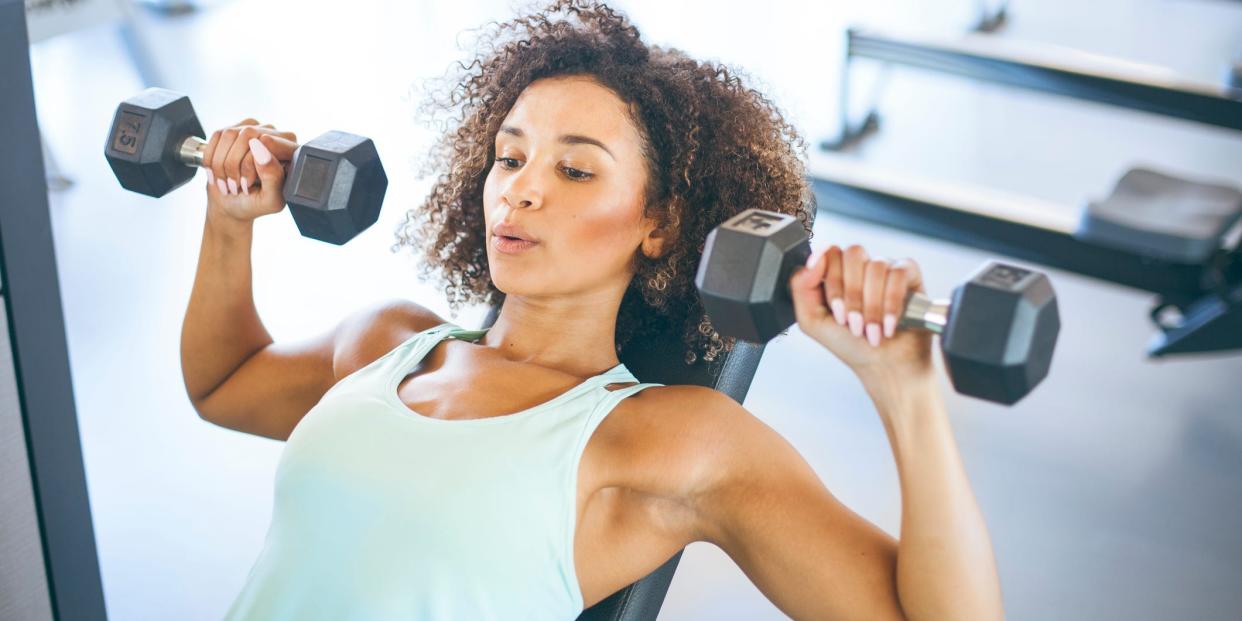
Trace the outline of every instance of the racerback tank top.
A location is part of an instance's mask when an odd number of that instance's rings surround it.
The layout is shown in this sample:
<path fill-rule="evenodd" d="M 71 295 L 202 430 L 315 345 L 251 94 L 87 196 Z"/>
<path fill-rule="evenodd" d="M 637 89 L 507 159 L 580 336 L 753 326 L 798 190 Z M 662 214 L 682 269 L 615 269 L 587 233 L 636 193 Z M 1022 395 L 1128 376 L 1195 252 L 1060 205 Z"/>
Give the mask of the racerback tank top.
<path fill-rule="evenodd" d="M 272 519 L 263 548 L 225 618 L 229 620 L 364 620 L 371 621 L 575 619 L 584 608 L 574 561 L 577 477 L 582 452 L 595 429 L 621 400 L 655 384 L 645 383 L 610 391 L 605 385 L 638 381 L 622 363 L 539 405 L 504 416 L 453 421 L 425 417 L 409 409 L 396 394 L 399 383 L 438 342 L 449 337 L 476 341 L 487 330 L 466 330 L 447 322 L 424 331 L 336 383 L 292 430 L 277 466 Z"/>

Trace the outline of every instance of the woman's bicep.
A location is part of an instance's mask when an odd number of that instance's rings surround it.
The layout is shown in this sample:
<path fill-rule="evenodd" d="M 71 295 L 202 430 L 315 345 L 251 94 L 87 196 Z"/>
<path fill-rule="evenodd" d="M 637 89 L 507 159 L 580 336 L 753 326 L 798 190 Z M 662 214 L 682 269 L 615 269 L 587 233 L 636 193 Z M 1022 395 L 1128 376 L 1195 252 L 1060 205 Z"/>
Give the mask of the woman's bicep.
<path fill-rule="evenodd" d="M 270 344 L 250 357 L 210 394 L 194 405 L 203 419 L 228 429 L 284 441 L 300 420 L 336 382 L 333 366 L 335 330 L 304 341 Z"/>

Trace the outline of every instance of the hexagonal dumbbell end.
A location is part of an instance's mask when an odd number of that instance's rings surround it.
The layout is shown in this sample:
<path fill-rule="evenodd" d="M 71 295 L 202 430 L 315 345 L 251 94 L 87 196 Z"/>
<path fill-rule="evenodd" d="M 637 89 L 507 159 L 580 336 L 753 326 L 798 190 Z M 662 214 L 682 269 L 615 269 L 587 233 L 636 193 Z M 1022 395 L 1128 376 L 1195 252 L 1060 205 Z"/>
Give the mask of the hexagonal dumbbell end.
<path fill-rule="evenodd" d="M 1048 373 L 1060 326 L 1056 296 L 1046 274 L 1009 265 L 991 262 L 981 267 L 968 281 L 954 290 L 941 343 L 946 368 L 956 392 L 1003 404 L 1013 404 L 1031 391 Z"/>
<path fill-rule="evenodd" d="M 387 186 L 388 180 L 374 144 L 370 139 L 338 131 L 330 131 L 300 146 L 294 154 L 293 164 L 283 188 L 283 196 L 302 235 L 337 245 L 343 244 L 373 224 L 378 218 Z"/>
<path fill-rule="evenodd" d="M 760 343 L 770 340 L 795 322 L 795 314 L 788 284 L 795 268 L 804 264 L 810 253 L 809 239 L 801 222 L 794 216 L 750 208 L 709 232 L 695 280 L 701 301 L 713 325 L 720 334 Z"/>
<path fill-rule="evenodd" d="M 204 133 L 188 97 L 165 89 L 150 88 L 121 103 L 116 110 L 105 148 L 105 157 L 121 185 L 128 190 L 157 198 L 184 184 L 194 177 L 196 170 L 179 159 L 178 151 L 185 139 L 191 136 L 203 137 Z"/>

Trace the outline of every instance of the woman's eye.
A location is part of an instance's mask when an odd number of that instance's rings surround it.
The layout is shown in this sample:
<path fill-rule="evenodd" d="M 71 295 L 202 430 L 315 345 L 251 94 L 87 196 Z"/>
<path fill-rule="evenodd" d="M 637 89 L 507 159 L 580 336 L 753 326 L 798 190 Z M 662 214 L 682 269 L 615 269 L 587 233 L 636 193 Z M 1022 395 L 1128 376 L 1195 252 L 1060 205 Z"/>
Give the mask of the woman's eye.
<path fill-rule="evenodd" d="M 519 165 L 517 158 L 497 158 L 497 163 L 501 164 L 502 167 L 509 169 L 515 168 Z"/>
<path fill-rule="evenodd" d="M 571 178 L 577 180 L 584 180 L 589 179 L 594 176 L 593 174 L 577 169 L 569 167 L 564 167 L 565 174 Z"/>

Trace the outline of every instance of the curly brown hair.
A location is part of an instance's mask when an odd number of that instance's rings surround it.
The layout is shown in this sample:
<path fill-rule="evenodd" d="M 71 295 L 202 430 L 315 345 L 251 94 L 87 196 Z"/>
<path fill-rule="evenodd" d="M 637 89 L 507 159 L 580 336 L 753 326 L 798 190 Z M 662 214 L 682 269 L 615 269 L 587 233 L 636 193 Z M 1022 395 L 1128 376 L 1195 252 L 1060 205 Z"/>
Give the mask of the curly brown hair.
<path fill-rule="evenodd" d="M 659 334 L 680 326 L 688 365 L 700 358 L 710 363 L 732 348 L 734 339 L 718 334 L 704 313 L 693 281 L 708 232 L 732 216 L 752 206 L 797 216 L 810 235 L 814 200 L 804 175 L 805 142 L 769 99 L 744 83 L 738 71 L 717 63 L 695 61 L 679 50 L 646 45 L 628 18 L 600 2 L 558 0 L 532 14 L 508 22 L 487 24 L 477 33 L 482 48 L 473 62 L 459 64 L 447 90 L 431 95 L 423 111 L 442 117 L 444 134 L 432 150 L 426 171 L 437 175 L 429 196 L 398 225 L 394 252 L 409 246 L 420 258 L 420 280 L 435 279 L 443 285 L 454 315 L 463 303 L 499 304 L 505 295 L 491 281 L 487 259 L 483 201 L 484 182 L 494 160 L 494 140 L 501 124 L 522 91 L 535 80 L 557 76 L 589 76 L 626 102 L 642 141 L 648 169 L 644 215 L 654 219 L 672 242 L 657 259 L 636 251 L 636 273 L 622 299 L 615 329 L 618 356 L 636 336 Z"/>

